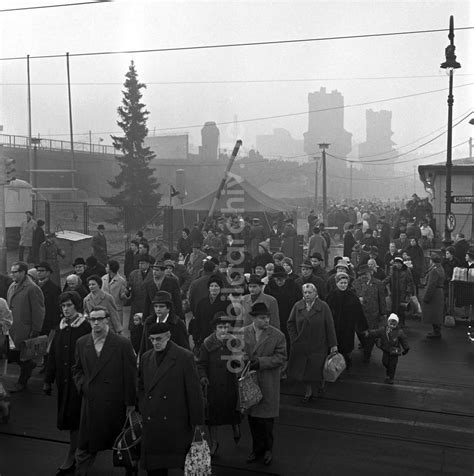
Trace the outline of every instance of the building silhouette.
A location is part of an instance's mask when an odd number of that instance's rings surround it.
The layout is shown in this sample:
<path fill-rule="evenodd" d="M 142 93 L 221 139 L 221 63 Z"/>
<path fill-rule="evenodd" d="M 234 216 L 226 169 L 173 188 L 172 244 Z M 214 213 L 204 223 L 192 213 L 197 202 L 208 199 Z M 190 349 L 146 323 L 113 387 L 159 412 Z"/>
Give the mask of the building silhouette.
<path fill-rule="evenodd" d="M 352 134 L 348 132 L 344 129 L 344 97 L 339 91 L 334 90 L 327 94 L 326 88 L 321 87 L 319 92 L 308 93 L 309 112 L 308 117 L 308 131 L 304 133 L 304 150 L 307 155 L 312 157 L 320 155 L 319 143 L 329 143 L 330 145 L 328 152 L 333 155 L 344 159 L 352 150 Z M 347 165 L 344 161 L 332 159 L 328 159 L 331 170 L 340 173 L 347 169 Z"/>

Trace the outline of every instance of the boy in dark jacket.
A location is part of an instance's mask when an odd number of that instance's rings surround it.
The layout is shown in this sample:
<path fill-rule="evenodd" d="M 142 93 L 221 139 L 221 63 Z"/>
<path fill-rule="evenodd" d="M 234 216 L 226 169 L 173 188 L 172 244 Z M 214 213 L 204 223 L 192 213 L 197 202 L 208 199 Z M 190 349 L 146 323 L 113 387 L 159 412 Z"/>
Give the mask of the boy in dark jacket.
<path fill-rule="evenodd" d="M 368 331 L 369 336 L 376 339 L 377 345 L 383 352 L 382 363 L 386 369 L 386 374 L 385 383 L 392 384 L 394 383 L 394 378 L 398 361 L 398 357 L 401 355 L 406 355 L 410 349 L 408 344 L 406 335 L 402 330 L 398 328 L 399 320 L 398 316 L 392 312 L 388 318 L 387 325 L 376 330 Z"/>

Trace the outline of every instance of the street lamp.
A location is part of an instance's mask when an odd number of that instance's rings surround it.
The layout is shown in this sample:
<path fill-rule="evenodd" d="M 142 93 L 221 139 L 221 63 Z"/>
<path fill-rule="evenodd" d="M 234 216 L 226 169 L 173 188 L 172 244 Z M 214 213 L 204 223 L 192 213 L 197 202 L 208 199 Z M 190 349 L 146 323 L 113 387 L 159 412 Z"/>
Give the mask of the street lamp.
<path fill-rule="evenodd" d="M 322 163 L 323 185 L 323 191 L 322 189 L 323 197 L 323 222 L 327 224 L 327 185 L 326 162 L 326 150 L 330 144 L 328 143 L 318 143 L 319 147 L 322 152 Z"/>
<path fill-rule="evenodd" d="M 444 240 L 447 244 L 452 242 L 451 237 L 452 226 L 450 224 L 451 220 L 451 196 L 452 192 L 451 188 L 452 168 L 452 112 L 454 99 L 453 98 L 453 73 L 454 69 L 458 69 L 462 66 L 456 60 L 454 41 L 454 21 L 453 16 L 450 16 L 449 32 L 448 36 L 450 43 L 445 50 L 446 61 L 441 64 L 440 67 L 449 71 L 449 76 L 448 109 L 447 143 L 446 177 L 446 201 L 445 224 L 445 235 Z"/>

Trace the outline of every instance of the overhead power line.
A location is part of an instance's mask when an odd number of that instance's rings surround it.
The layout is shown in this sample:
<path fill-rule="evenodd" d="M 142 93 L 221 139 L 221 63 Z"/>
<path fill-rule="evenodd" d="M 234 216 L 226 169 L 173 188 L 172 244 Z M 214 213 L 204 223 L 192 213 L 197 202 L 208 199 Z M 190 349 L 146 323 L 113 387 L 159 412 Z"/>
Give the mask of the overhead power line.
<path fill-rule="evenodd" d="M 207 80 L 185 81 L 147 81 L 145 85 L 170 85 L 223 84 L 239 84 L 280 83 L 303 82 L 336 81 L 373 80 L 416 79 L 441 79 L 445 80 L 445 75 L 419 75 L 417 76 L 389 76 L 367 77 L 313 78 L 301 78 L 273 79 L 271 78 L 258 80 L 254 79 L 242 80 Z M 74 86 L 123 86 L 123 82 L 70 82 Z M 32 82 L 30 86 L 66 86 L 67 82 Z M 27 86 L 28 83 L 22 82 L 6 82 L 0 84 L 0 86 Z M 456 74 L 457 77 L 462 76 L 474 76 L 474 73 L 465 73 L 461 74 Z"/>
<path fill-rule="evenodd" d="M 417 30 L 396 32 L 378 33 L 338 36 L 295 39 L 267 41 L 218 44 L 208 45 L 200 45 L 177 47 L 128 50 L 106 51 L 101 51 L 77 53 L 70 53 L 69 57 L 99 56 L 129 54 L 167 52 L 200 50 L 228 48 L 261 46 L 291 44 L 327 41 L 384 37 L 398 36 L 444 32 L 449 30 L 445 28 L 439 29 Z M 52 54 L 48 55 L 31 55 L 30 59 L 60 58 L 66 56 L 63 54 Z M 25 60 L 24 56 L 18 57 L 8 57 L 0 58 L 0 61 L 4 61 Z M 474 29 L 473 26 L 455 28 L 456 31 L 470 30 Z"/>
<path fill-rule="evenodd" d="M 95 0 L 91 1 L 79 2 L 63 4 L 49 5 L 42 5 L 26 7 L 18 7 L 6 9 L 0 9 L 0 13 L 12 12 L 19 11 L 24 11 L 40 9 L 47 9 L 52 8 L 78 6 L 91 4 L 104 3 L 112 1 L 110 0 Z"/>

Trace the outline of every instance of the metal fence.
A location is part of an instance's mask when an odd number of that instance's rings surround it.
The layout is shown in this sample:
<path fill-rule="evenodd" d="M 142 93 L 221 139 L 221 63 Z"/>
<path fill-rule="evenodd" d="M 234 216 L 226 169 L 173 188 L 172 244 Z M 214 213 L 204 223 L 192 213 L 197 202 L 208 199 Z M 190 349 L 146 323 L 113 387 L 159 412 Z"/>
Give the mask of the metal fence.
<path fill-rule="evenodd" d="M 33 211 L 35 218 L 45 220 L 45 230 L 53 232 L 65 230 L 75 231 L 90 235 L 95 234 L 100 223 L 106 227 L 106 233 L 109 245 L 109 254 L 115 254 L 123 251 L 128 245 L 130 237 L 124 230 L 128 229 L 127 222 L 133 214 L 133 210 L 125 214 L 124 218 L 120 220 L 119 208 L 106 205 L 91 205 L 83 201 L 61 201 L 33 200 Z M 145 207 L 144 210 L 147 220 L 142 230 L 151 243 L 162 240 L 166 243 L 169 249 L 173 249 L 173 219 L 172 208 L 168 206 L 161 207 Z"/>

